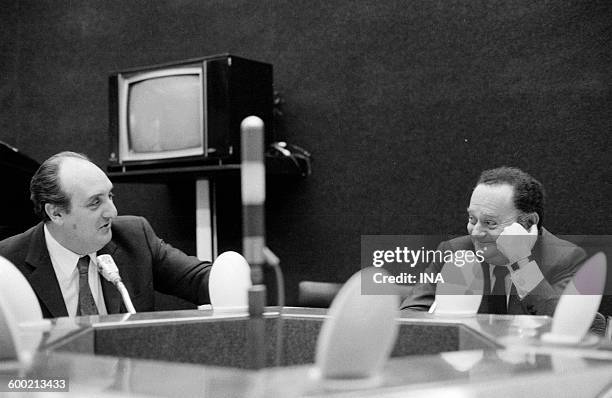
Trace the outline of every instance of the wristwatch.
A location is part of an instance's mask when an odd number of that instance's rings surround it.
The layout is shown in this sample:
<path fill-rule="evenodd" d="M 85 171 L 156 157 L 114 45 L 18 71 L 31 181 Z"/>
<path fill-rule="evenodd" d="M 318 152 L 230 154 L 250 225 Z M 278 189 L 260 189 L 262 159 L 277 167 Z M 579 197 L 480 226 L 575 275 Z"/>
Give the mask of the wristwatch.
<path fill-rule="evenodd" d="M 510 265 L 511 270 L 513 271 L 517 271 L 523 266 L 527 264 L 532 261 L 535 261 L 535 259 L 531 253 L 529 256 L 518 260 Z"/>

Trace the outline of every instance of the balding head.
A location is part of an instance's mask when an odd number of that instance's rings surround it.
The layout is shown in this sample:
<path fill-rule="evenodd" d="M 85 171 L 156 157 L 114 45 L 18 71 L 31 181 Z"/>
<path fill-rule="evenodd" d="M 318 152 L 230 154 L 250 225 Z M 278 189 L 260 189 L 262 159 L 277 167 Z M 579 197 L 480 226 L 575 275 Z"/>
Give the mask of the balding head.
<path fill-rule="evenodd" d="M 104 182 L 108 181 L 106 174 L 97 166 L 87 159 L 76 157 L 66 157 L 60 162 L 58 173 L 60 188 L 70 199 L 75 193 L 88 188 L 94 186 L 102 181 Z"/>
<path fill-rule="evenodd" d="M 61 152 L 52 156 L 43 162 L 32 178 L 30 185 L 30 198 L 34 206 L 34 211 L 36 215 L 46 222 L 51 220 L 45 210 L 45 204 L 50 203 L 67 212 L 70 212 L 70 196 L 62 189 L 59 179 L 59 174 L 60 164 L 67 159 L 76 159 L 91 163 L 88 157 L 80 153 L 65 151 L 67 152 Z"/>

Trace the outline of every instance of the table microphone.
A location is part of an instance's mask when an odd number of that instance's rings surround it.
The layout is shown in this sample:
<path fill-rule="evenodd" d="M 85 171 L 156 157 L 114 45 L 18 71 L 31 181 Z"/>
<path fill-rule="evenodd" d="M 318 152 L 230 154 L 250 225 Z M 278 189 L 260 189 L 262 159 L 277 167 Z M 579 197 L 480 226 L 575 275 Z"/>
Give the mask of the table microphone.
<path fill-rule="evenodd" d="M 241 121 L 241 182 L 243 237 L 243 248 L 244 256 L 251 268 L 252 287 L 248 289 L 249 327 L 247 342 L 249 349 L 250 367 L 254 369 L 262 369 L 266 364 L 265 345 L 265 325 L 263 315 L 266 302 L 266 287 L 263 283 L 263 271 L 264 259 L 263 250 L 265 246 L 265 178 L 264 149 L 264 122 L 256 116 L 250 116 Z"/>
<path fill-rule="evenodd" d="M 115 285 L 122 297 L 124 303 L 129 313 L 133 314 L 136 313 L 126 288 L 122 281 L 117 267 L 112 257 L 108 254 L 97 256 L 98 271 L 105 279 Z"/>

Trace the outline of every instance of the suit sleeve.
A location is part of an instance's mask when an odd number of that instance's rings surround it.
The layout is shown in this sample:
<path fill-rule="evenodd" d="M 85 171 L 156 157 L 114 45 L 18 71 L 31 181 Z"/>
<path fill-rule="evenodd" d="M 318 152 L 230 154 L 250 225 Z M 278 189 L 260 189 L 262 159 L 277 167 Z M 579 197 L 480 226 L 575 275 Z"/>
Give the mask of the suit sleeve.
<path fill-rule="evenodd" d="M 586 256 L 584 250 L 578 247 L 572 247 L 569 251 L 554 268 L 554 272 L 552 272 L 543 279 L 521 300 L 521 304 L 525 313 L 533 315 L 544 315 L 553 316 L 556 306 L 566 286 L 573 277 Z"/>
<path fill-rule="evenodd" d="M 435 298 L 436 284 L 434 283 L 419 283 L 412 286 L 400 307 L 401 310 L 426 311 L 430 308 L 433 303 Z M 421 272 L 428 273 L 439 273 L 441 270 L 444 264 L 443 262 L 433 261 Z M 446 240 L 438 246 L 437 251 L 444 253 L 445 251 L 450 249 L 450 245 Z"/>
<path fill-rule="evenodd" d="M 155 290 L 165 294 L 177 296 L 198 305 L 210 303 L 208 286 L 211 263 L 207 261 L 202 261 L 196 257 L 188 255 L 157 237 L 151 226 L 146 219 L 142 219 L 145 236 L 152 254 L 153 281 Z"/>

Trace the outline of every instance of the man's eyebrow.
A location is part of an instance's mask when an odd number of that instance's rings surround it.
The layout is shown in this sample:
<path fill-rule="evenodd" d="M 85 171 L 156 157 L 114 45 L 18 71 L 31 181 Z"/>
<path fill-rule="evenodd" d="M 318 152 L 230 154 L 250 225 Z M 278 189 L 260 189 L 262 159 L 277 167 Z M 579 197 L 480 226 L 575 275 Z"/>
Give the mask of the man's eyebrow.
<path fill-rule="evenodd" d="M 480 218 L 498 219 L 499 217 L 498 215 L 491 213 L 487 213 L 486 211 L 482 211 L 480 214 Z M 468 214 L 472 214 L 474 210 L 470 210 L 470 208 L 465 209 L 467 210 Z"/>

